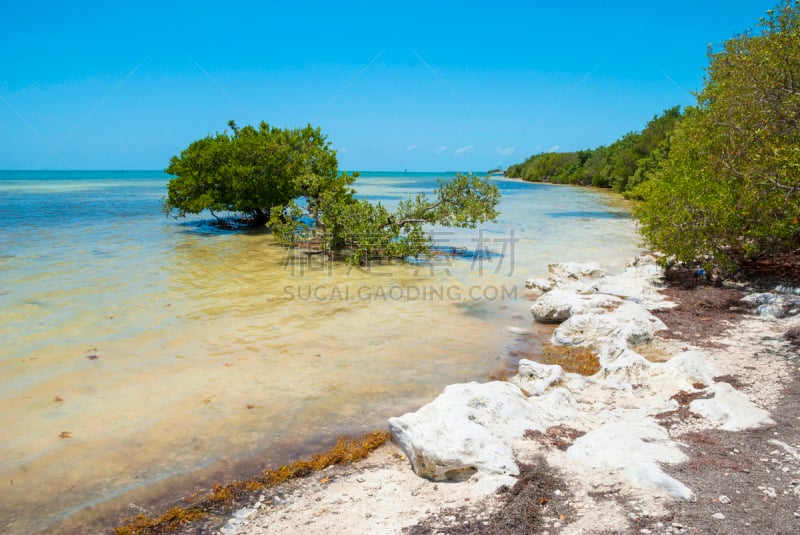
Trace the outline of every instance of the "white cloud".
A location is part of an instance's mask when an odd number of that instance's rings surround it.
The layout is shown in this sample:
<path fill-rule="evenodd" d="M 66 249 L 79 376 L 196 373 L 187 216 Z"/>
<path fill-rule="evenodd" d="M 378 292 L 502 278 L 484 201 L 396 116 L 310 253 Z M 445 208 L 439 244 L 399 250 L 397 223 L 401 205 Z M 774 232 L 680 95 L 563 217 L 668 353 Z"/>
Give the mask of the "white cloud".
<path fill-rule="evenodd" d="M 412 151 L 418 148 L 418 145 L 416 144 L 412 144 L 405 149 L 408 151 Z"/>
<path fill-rule="evenodd" d="M 555 145 L 549 148 L 547 152 L 555 152 L 560 149 L 560 145 L 558 144 Z"/>
<path fill-rule="evenodd" d="M 438 154 L 440 154 L 448 149 L 448 147 L 443 145 L 441 146 L 440 146 L 436 152 Z"/>
<path fill-rule="evenodd" d="M 472 145 L 467 145 L 456 149 L 454 153 L 459 154 L 471 152 L 475 149 Z"/>
<path fill-rule="evenodd" d="M 515 152 L 515 148 L 516 147 L 512 146 L 506 148 L 496 147 L 495 152 L 501 155 L 509 155 L 514 153 Z"/>

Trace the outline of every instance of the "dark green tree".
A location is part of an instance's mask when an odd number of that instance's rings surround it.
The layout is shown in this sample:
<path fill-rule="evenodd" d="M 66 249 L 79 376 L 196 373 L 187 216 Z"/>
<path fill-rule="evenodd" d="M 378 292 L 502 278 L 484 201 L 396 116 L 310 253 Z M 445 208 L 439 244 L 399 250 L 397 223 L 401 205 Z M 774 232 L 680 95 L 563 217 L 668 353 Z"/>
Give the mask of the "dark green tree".
<path fill-rule="evenodd" d="M 318 182 L 337 180 L 338 172 L 336 155 L 319 128 L 284 129 L 271 127 L 263 121 L 258 128 L 250 126 L 240 128 L 232 121 L 228 124 L 232 132 L 208 136 L 192 143 L 178 156 L 173 156 L 165 172 L 177 176 L 168 183 L 168 195 L 164 204 L 164 211 L 182 216 L 188 213 L 198 213 L 207 209 L 215 218 L 219 212 L 232 212 L 246 217 L 252 226 L 264 226 L 273 208 L 285 204 L 298 195 L 303 183 L 311 181 L 311 176 Z"/>
<path fill-rule="evenodd" d="M 702 260 L 729 272 L 748 260 L 775 253 L 795 251 L 800 245 L 800 41 L 800 1 L 787 0 L 760 21 L 757 31 L 744 33 L 725 42 L 719 51 L 710 51 L 705 84 L 698 96 L 698 104 L 679 125 L 673 138 L 669 155 L 647 181 L 634 191 L 644 200 L 636 209 L 643 235 L 657 248 L 681 261 Z"/>
<path fill-rule="evenodd" d="M 401 259 L 430 252 L 430 239 L 423 229 L 427 225 L 439 225 L 449 227 L 474 228 L 477 224 L 495 220 L 498 214 L 496 208 L 500 196 L 498 188 L 486 178 L 470 175 L 457 175 L 454 179 L 440 182 L 433 195 L 421 194 L 400 202 L 396 210 L 392 213 L 379 203 L 374 204 L 354 196 L 348 179 L 323 187 L 313 184 L 310 188 L 318 193 L 289 203 L 279 210 L 274 210 L 270 223 L 278 240 L 288 247 L 302 247 L 310 254 L 317 253 L 331 255 L 342 253 L 352 262 L 362 264 L 375 258 L 388 259 Z"/>

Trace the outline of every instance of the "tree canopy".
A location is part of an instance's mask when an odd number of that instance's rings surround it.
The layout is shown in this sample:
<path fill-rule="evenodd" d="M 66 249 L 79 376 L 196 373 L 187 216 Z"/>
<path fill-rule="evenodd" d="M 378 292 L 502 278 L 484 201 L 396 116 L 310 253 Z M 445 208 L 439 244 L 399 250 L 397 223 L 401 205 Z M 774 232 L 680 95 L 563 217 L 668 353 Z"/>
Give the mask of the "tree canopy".
<path fill-rule="evenodd" d="M 364 263 L 373 258 L 403 258 L 429 252 L 431 239 L 425 232 L 425 224 L 467 228 L 496 219 L 499 190 L 488 178 L 471 175 L 458 175 L 449 181 L 440 181 L 437 189 L 430 195 L 423 193 L 400 202 L 396 210 L 390 211 L 380 203 L 374 204 L 358 198 L 352 186 L 357 176 L 339 172 L 336 154 L 319 129 L 310 127 L 290 130 L 271 127 L 263 122 L 256 128 L 249 126 L 240 128 L 230 121 L 231 134 L 225 133 L 205 137 L 192 143 L 178 156 L 173 157 L 166 172 L 177 176 L 169 182 L 164 210 L 179 216 L 208 210 L 216 217 L 216 213 L 225 211 L 245 215 L 250 225 L 268 225 L 279 242 L 289 247 L 303 247 L 308 254 L 345 254 L 350 262 Z"/>
<path fill-rule="evenodd" d="M 325 180 L 337 180 L 338 164 L 335 153 L 319 128 L 280 129 L 261 122 L 258 128 L 251 126 L 239 127 L 230 120 L 231 134 L 221 133 L 194 141 L 178 156 L 173 156 L 165 172 L 177 176 L 169 182 L 164 208 L 168 212 L 176 212 L 180 216 L 199 213 L 207 209 L 215 216 L 219 212 L 231 212 L 248 216 L 250 225 L 262 225 L 266 223 L 273 208 L 286 204 L 298 195 L 298 188 L 312 176 Z"/>
<path fill-rule="evenodd" d="M 522 178 L 529 181 L 543 181 L 555 183 L 587 185 L 612 188 L 617 192 L 628 194 L 634 186 L 646 180 L 648 172 L 669 153 L 669 143 L 670 135 L 682 117 L 680 107 L 675 106 L 654 117 L 641 132 L 630 132 L 609 146 L 572 152 L 555 152 L 535 154 L 522 163 L 510 166 L 507 171 L 508 175 Z"/>
<path fill-rule="evenodd" d="M 719 51 L 710 50 L 705 84 L 698 96 L 697 106 L 689 110 L 673 136 L 670 153 L 652 173 L 652 178 L 634 190 L 644 200 L 635 210 L 643 235 L 657 248 L 681 261 L 703 258 L 707 265 L 732 270 L 743 262 L 769 254 L 795 251 L 800 245 L 800 100 L 800 2 L 787 0 L 761 20 L 756 30 L 728 39 Z"/>

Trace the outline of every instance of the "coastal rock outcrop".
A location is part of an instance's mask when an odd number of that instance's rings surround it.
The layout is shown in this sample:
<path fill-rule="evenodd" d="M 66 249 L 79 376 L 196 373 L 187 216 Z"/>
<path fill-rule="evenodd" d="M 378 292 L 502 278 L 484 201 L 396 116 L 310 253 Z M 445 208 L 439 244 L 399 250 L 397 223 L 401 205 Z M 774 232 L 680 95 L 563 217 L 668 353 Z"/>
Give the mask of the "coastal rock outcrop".
<path fill-rule="evenodd" d="M 434 480 L 464 480 L 477 472 L 505 482 L 519 471 L 511 446 L 512 441 L 521 437 L 527 429 L 544 430 L 547 424 L 542 415 L 531 411 L 526 397 L 517 386 L 506 382 L 491 382 L 483 384 L 472 383 L 447 386 L 441 395 L 417 411 L 389 419 L 389 427 L 393 440 L 403 451 L 419 476 Z"/>
<path fill-rule="evenodd" d="M 550 291 L 554 288 L 552 284 L 548 279 L 528 279 L 525 283 L 526 289 L 531 289 L 537 291 L 541 293 L 545 293 Z"/>
<path fill-rule="evenodd" d="M 417 411 L 389 419 L 389 427 L 393 441 L 402 449 L 418 476 L 437 481 L 460 481 L 474 477 L 477 483 L 492 489 L 503 484 L 513 484 L 519 471 L 512 445 L 529 430 L 541 431 L 577 416 L 579 412 L 572 394 L 564 388 L 556 387 L 543 391 L 555 383 L 560 375 L 560 367 L 542 368 L 530 362 L 532 374 L 542 377 L 538 385 L 539 395 L 530 398 L 514 383 L 496 381 L 482 384 L 474 383 L 450 385 L 434 400 Z"/>
<path fill-rule="evenodd" d="M 547 390 L 561 382 L 564 374 L 562 367 L 558 365 L 549 365 L 536 362 L 525 359 L 520 359 L 518 366 L 518 373 L 510 380 L 530 394 L 535 395 L 543 395 Z"/>
<path fill-rule="evenodd" d="M 595 262 L 585 263 L 568 262 L 564 263 L 554 263 L 548 265 L 549 278 L 559 283 L 571 280 L 574 281 L 602 278 L 608 274 L 605 270 L 601 268 L 600 264 Z"/>
<path fill-rule="evenodd" d="M 599 345 L 603 343 L 611 345 L 615 337 L 620 339 L 619 347 L 636 346 L 649 342 L 657 331 L 666 329 L 666 325 L 660 320 L 651 314 L 645 306 L 631 302 L 621 303 L 616 309 L 605 313 L 599 313 L 592 311 L 571 316 L 557 327 L 553 335 L 553 342 L 562 345 Z"/>
<path fill-rule="evenodd" d="M 541 323 L 560 323 L 577 314 L 595 313 L 613 310 L 622 302 L 618 297 L 602 294 L 581 294 L 574 291 L 557 289 L 553 289 L 543 295 L 532 305 L 531 310 L 535 320 Z"/>
<path fill-rule="evenodd" d="M 672 306 L 656 291 L 661 271 L 652 257 L 641 257 L 616 276 L 607 275 L 595 264 L 552 264 L 548 280 L 530 279 L 525 285 L 542 293 L 531 309 L 536 321 L 559 324 L 551 338 L 552 345 L 588 347 L 600 363 L 600 372 L 588 377 L 565 372 L 562 367 L 521 359 L 515 376 L 504 382 L 474 383 L 448 386 L 434 401 L 414 412 L 389 420 L 393 440 L 404 451 L 417 475 L 436 480 L 461 480 L 473 478 L 491 485 L 510 484 L 519 472 L 515 454 L 527 429 L 544 433 L 553 426 L 566 425 L 584 434 L 565 450 L 569 468 L 599 480 L 610 477 L 625 480 L 630 487 L 679 499 L 690 499 L 693 491 L 664 472 L 661 465 L 682 462 L 686 458 L 680 444 L 670 438 L 668 430 L 655 419 L 680 408 L 674 394 L 680 392 L 701 394 L 687 406 L 708 427 L 735 430 L 756 427 L 770 422 L 769 414 L 729 384 L 715 379 L 721 375 L 709 362 L 703 351 L 692 349 L 677 351 L 664 362 L 647 360 L 643 354 L 653 343 L 657 332 L 668 328 L 650 310 Z"/>

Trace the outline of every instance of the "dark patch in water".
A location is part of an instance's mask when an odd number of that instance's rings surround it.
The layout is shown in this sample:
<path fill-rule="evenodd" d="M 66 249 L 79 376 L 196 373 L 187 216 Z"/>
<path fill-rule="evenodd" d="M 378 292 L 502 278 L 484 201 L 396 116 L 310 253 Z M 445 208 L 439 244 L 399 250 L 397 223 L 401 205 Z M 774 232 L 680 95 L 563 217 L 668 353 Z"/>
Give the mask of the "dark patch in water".
<path fill-rule="evenodd" d="M 504 254 L 492 251 L 488 249 L 469 249 L 465 247 L 453 246 L 431 246 L 431 254 L 412 257 L 406 259 L 409 263 L 417 265 L 425 265 L 438 264 L 449 265 L 449 263 L 454 261 L 465 262 L 465 261 L 474 262 L 490 261 L 491 259 L 504 258 Z"/>
<path fill-rule="evenodd" d="M 182 221 L 175 224 L 182 228 L 181 232 L 187 234 L 210 236 L 215 236 L 232 234 L 251 235 L 260 235 L 270 233 L 266 227 L 252 228 L 245 225 L 238 225 L 234 219 L 223 219 L 224 224 L 220 225 L 218 221 L 213 219 L 195 219 L 197 220 Z"/>
<path fill-rule="evenodd" d="M 96 249 L 92 251 L 92 255 L 96 257 L 103 258 L 112 258 L 118 255 L 111 253 L 108 251 L 97 249 Z"/>
<path fill-rule="evenodd" d="M 580 218 L 584 220 L 589 219 L 624 219 L 630 217 L 628 213 L 622 212 L 592 211 L 566 211 L 562 212 L 549 212 L 544 215 L 554 218 Z"/>
<path fill-rule="evenodd" d="M 472 301 L 468 302 L 459 302 L 455 305 L 466 315 L 470 317 L 481 318 L 489 318 L 493 316 L 495 311 L 488 301 Z"/>

